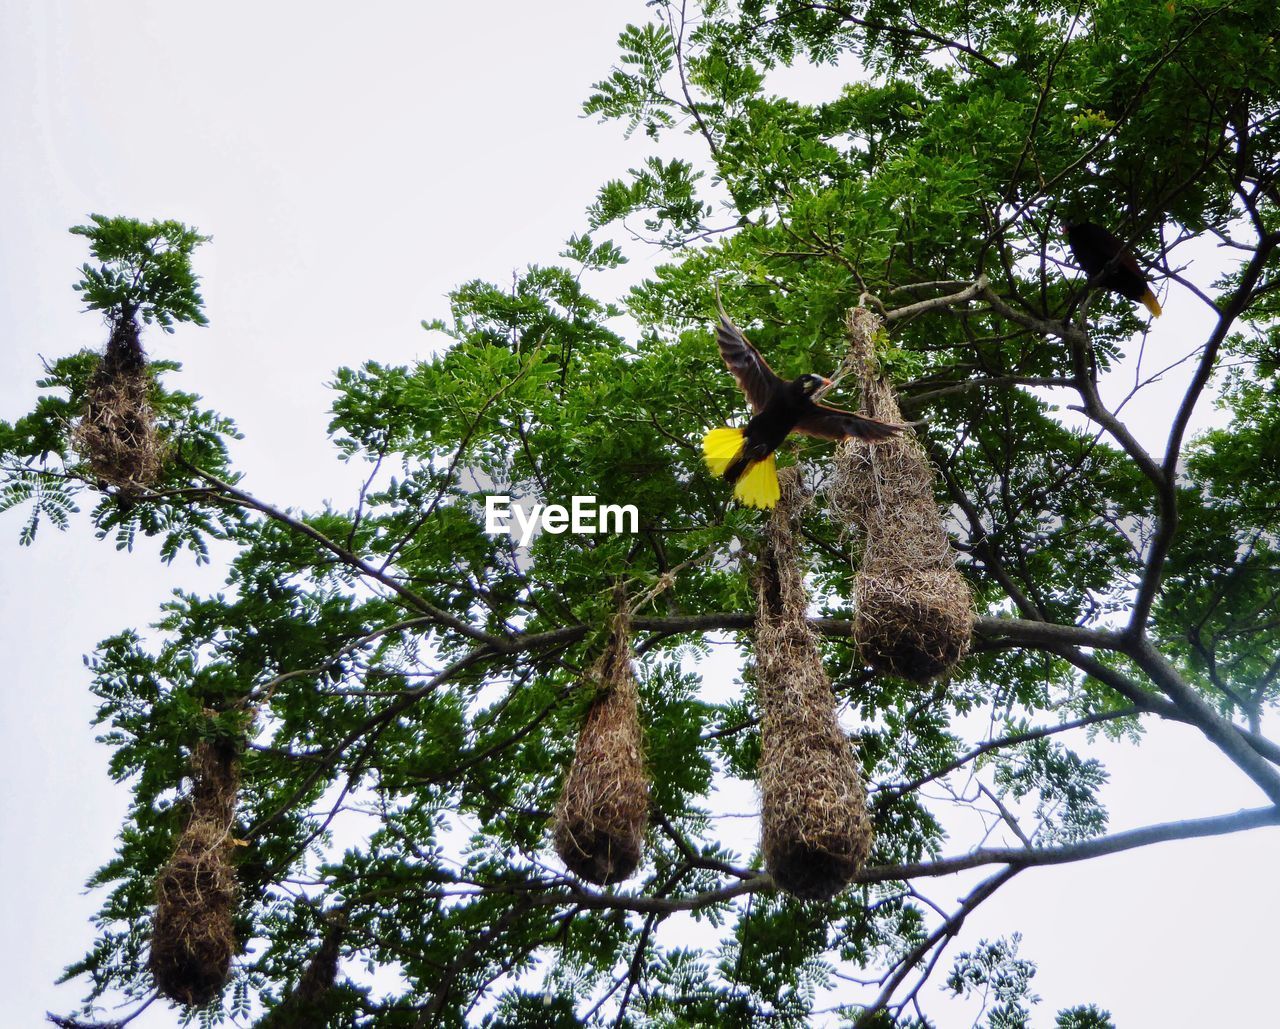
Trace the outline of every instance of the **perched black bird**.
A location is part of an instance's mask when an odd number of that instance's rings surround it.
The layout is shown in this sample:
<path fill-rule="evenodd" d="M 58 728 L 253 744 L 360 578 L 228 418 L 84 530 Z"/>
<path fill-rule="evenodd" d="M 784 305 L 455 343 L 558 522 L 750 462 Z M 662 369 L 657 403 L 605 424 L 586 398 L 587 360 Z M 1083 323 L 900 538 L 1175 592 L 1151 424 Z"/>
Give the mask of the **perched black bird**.
<path fill-rule="evenodd" d="M 1149 280 L 1130 251 L 1117 238 L 1104 228 L 1090 222 L 1066 223 L 1064 227 L 1070 248 L 1076 260 L 1091 279 L 1101 276 L 1096 285 L 1103 289 L 1115 292 L 1135 302 L 1141 302 L 1156 318 L 1161 315 L 1161 307 L 1150 286 Z"/>
<path fill-rule="evenodd" d="M 724 427 L 710 430 L 703 439 L 704 458 L 712 473 L 735 485 L 735 497 L 746 506 L 772 508 L 780 496 L 774 452 L 792 431 L 824 439 L 839 440 L 852 435 L 876 442 L 898 433 L 904 428 L 815 402 L 814 396 L 832 385 L 831 380 L 809 373 L 790 381 L 779 378 L 720 307 L 717 340 L 721 355 L 749 402 L 754 414 L 744 429 Z"/>

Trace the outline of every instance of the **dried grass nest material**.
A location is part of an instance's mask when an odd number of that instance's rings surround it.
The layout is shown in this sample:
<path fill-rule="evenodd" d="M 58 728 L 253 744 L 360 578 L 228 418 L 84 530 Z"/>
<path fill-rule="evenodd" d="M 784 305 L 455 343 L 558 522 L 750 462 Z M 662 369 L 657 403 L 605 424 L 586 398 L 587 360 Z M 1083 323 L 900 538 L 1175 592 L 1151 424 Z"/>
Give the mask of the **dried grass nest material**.
<path fill-rule="evenodd" d="M 346 931 L 347 919 L 345 912 L 339 911 L 327 917 L 327 927 L 319 945 L 313 953 L 294 988 L 280 1002 L 255 1024 L 255 1029 L 284 1029 L 288 1027 L 324 1025 L 335 1009 L 337 997 L 333 989 L 338 974 L 343 938 Z"/>
<path fill-rule="evenodd" d="M 795 543 L 793 524 L 805 502 L 794 468 L 779 474 L 783 494 L 766 528 L 765 548 L 756 573 L 757 614 L 755 636 L 755 660 L 761 718 L 762 847 L 768 872 L 782 889 L 801 899 L 830 899 L 851 882 L 866 860 L 874 837 L 859 764 L 852 742 L 838 724 L 834 695 L 824 669 L 818 640 L 807 619 L 808 595 L 804 585 L 801 557 Z"/>
<path fill-rule="evenodd" d="M 826 495 L 833 514 L 861 536 L 864 543 L 861 564 L 855 581 L 853 634 L 866 664 L 879 671 L 923 683 L 953 668 L 968 653 L 974 621 L 973 597 L 967 583 L 958 571 L 934 493 L 935 473 L 924 449 L 912 433 L 906 432 L 872 446 L 855 438 L 842 442 L 836 452 L 834 477 Z M 849 312 L 850 357 L 861 382 L 863 412 L 880 419 L 899 422 L 903 419 L 890 386 L 875 366 L 872 341 L 881 327 L 878 317 L 862 307 Z"/>
<path fill-rule="evenodd" d="M 648 815 L 650 781 L 644 764 L 642 728 L 639 721 L 637 684 L 632 665 L 628 622 L 624 606 L 615 620 L 605 651 L 588 676 L 598 691 L 590 705 L 578 739 L 575 754 L 555 808 L 553 837 L 556 851 L 569 869 L 588 882 L 605 885 L 627 879 L 639 865 Z"/>
<path fill-rule="evenodd" d="M 233 917 L 238 885 L 231 859 L 234 815 L 238 782 L 238 761 L 229 747 L 201 740 L 192 756 L 193 789 L 191 818 L 179 839 L 171 860 L 160 873 L 156 887 L 156 906 L 148 965 L 161 993 L 189 1007 L 204 1005 L 217 996 L 227 980 L 235 947 Z"/>
<path fill-rule="evenodd" d="M 103 357 L 88 383 L 83 414 L 72 430 L 72 443 L 99 479 L 126 492 L 137 492 L 155 482 L 163 466 L 164 448 L 155 426 L 155 418 L 149 399 L 151 380 L 139 339 L 137 320 L 130 318 L 116 320 Z"/>

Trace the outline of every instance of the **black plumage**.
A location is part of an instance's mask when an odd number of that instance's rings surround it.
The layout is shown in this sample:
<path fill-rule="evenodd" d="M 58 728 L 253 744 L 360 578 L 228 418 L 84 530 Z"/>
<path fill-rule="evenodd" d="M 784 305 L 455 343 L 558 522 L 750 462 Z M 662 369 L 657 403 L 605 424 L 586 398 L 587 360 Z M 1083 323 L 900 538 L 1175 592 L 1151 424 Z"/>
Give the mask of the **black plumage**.
<path fill-rule="evenodd" d="M 704 453 L 712 471 L 740 487 L 734 491 L 740 500 L 752 506 L 771 507 L 776 498 L 776 478 L 770 458 L 792 431 L 834 441 L 854 435 L 872 441 L 883 440 L 901 431 L 901 427 L 819 403 L 813 398 L 833 383 L 824 377 L 810 373 L 788 381 L 777 375 L 720 307 L 716 340 L 722 357 L 749 402 L 754 415 L 744 429 L 714 429 L 704 439 Z M 752 485 L 742 482 L 754 468 L 768 462 Z"/>
<path fill-rule="evenodd" d="M 1134 256 L 1118 238 L 1102 227 L 1089 221 L 1064 225 L 1069 246 L 1076 260 L 1088 275 L 1091 282 L 1099 288 L 1117 293 L 1130 300 L 1142 303 L 1156 318 L 1161 315 L 1161 307 L 1151 288 L 1149 280 Z"/>

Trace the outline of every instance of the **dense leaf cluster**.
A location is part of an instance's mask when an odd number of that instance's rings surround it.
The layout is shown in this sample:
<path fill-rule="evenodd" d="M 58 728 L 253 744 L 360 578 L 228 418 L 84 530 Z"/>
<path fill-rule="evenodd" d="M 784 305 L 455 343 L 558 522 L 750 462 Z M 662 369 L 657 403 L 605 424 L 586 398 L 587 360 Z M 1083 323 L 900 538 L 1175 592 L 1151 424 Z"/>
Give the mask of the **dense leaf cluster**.
<path fill-rule="evenodd" d="M 190 258 L 195 248 L 211 239 L 174 220 L 143 222 L 131 218 L 90 215 L 92 224 L 73 227 L 70 232 L 88 238 L 91 254 L 100 264 L 82 266 L 83 277 L 74 287 L 83 297 L 89 310 L 99 310 L 126 321 L 137 315 L 146 323 L 154 322 L 171 333 L 175 322 L 207 323 Z"/>

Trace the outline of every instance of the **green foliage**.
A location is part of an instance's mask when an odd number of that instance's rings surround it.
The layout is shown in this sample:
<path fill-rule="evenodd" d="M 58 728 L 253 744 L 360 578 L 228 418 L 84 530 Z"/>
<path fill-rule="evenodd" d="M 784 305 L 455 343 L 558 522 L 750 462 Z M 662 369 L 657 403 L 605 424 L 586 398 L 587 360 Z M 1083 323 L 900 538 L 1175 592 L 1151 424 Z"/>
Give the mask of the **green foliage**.
<path fill-rule="evenodd" d="M 573 997 L 533 994 L 513 991 L 503 996 L 494 1015 L 486 1018 L 483 1024 L 489 1029 L 562 1029 L 572 1029 L 582 1024 L 574 1014 Z"/>
<path fill-rule="evenodd" d="M 1237 4 L 857 4 L 706 0 L 698 10 L 656 0 L 584 107 L 644 148 L 629 172 L 603 185 L 555 265 L 529 265 L 509 285 L 470 280 L 450 293 L 448 316 L 423 322 L 446 343 L 413 365 L 366 363 L 334 372 L 331 435 L 340 457 L 365 469 L 359 493 L 314 511 L 279 510 L 241 491 L 225 445 L 235 425 L 169 385 L 177 364 L 152 364 L 152 402 L 171 458 L 153 489 L 124 499 L 95 483 L 68 442 L 96 357 L 82 352 L 50 364 L 34 412 L 0 426 L 0 509 L 19 509 L 24 544 L 44 519 L 68 528 L 88 490 L 94 530 L 122 546 L 156 535 L 162 556 L 226 554 L 227 584 L 211 597 L 175 591 L 149 634 L 128 629 L 102 642 L 88 668 L 113 775 L 134 792 L 116 856 L 92 880 L 104 894 L 97 941 L 67 975 L 85 977 L 91 1000 L 143 996 L 152 883 L 185 819 L 187 759 L 199 739 L 234 741 L 243 753 L 237 828 L 242 954 L 218 1016 L 282 1009 L 334 913 L 343 915 L 342 962 L 327 1025 L 804 1025 L 832 1010 L 862 1026 L 930 1026 L 936 993 L 922 988 L 965 914 L 935 877 L 945 857 L 1009 845 L 1026 865 L 1072 859 L 1107 829 L 1105 767 L 1080 752 L 1091 730 L 1138 741 L 1141 718 L 1167 714 L 1264 762 L 1276 751 L 1213 712 L 1259 727 L 1280 696 L 1277 566 L 1280 413 L 1277 266 L 1280 145 L 1276 7 L 1258 0 Z M 846 538 L 821 497 L 804 515 L 801 535 L 828 674 L 864 765 L 876 835 L 868 879 L 826 904 L 800 904 L 772 892 L 760 868 L 753 799 L 760 742 L 748 615 L 762 515 L 735 507 L 704 470 L 698 440 L 707 429 L 746 418 L 744 399 L 720 364 L 711 328 L 716 294 L 781 376 L 836 369 L 847 355 L 843 313 L 858 303 L 897 309 L 957 292 L 983 274 L 988 292 L 890 318 L 876 354 L 939 473 L 937 496 L 980 618 L 971 656 L 948 677 L 925 687 L 869 673 L 847 635 L 858 540 Z M 1064 216 L 1106 222 L 1158 269 L 1182 267 L 1181 235 L 1226 238 L 1234 260 L 1206 295 L 1223 321 L 1190 356 L 1188 405 L 1202 388 L 1224 408 L 1223 428 L 1176 439 L 1167 461 L 1123 430 L 1124 406 L 1143 322 L 1126 299 L 1085 291 L 1055 227 Z M 637 879 L 599 892 L 562 875 L 547 833 L 619 582 L 630 596 L 653 817 Z M 203 320 L 189 255 L 204 238 L 179 225 L 94 217 L 82 291 L 91 308 L 161 324 Z M 593 536 L 543 533 L 525 547 L 483 529 L 488 494 L 554 504 L 579 494 L 637 507 L 640 531 Z M 1016 935 L 964 949 L 946 981 L 953 993 L 981 999 L 987 1026 L 1025 1026 L 1036 1000 Z M 851 70 L 825 99 L 804 102 L 774 93 L 780 70 L 810 64 Z M 610 276 L 633 252 L 636 220 L 667 260 L 622 297 Z M 795 438 L 779 454 L 820 491 L 829 478 L 830 443 Z M 1058 1013 L 1061 1027 L 1110 1026 L 1109 1014 L 1087 1004 Z M 832 402 L 856 405 L 852 376 Z"/>
<path fill-rule="evenodd" d="M 19 534 L 19 541 L 24 547 L 33 543 L 42 518 L 47 518 L 57 527 L 64 530 L 70 526 L 70 515 L 78 511 L 69 491 L 63 484 L 25 469 L 19 469 L 9 476 L 0 492 L 0 512 L 22 505 L 30 505 L 29 515 Z"/>
<path fill-rule="evenodd" d="M 1278 600 L 1275 572 L 1280 565 L 1280 509 L 1273 489 L 1280 473 L 1280 394 L 1275 375 L 1266 366 L 1268 341 L 1236 338 L 1232 345 L 1246 361 L 1260 363 L 1258 378 L 1236 371 L 1223 400 L 1232 412 L 1231 426 L 1206 433 L 1192 448 L 1187 461 L 1188 480 L 1180 494 L 1184 528 L 1171 553 L 1167 574 L 1171 587 L 1169 602 L 1157 611 L 1157 622 L 1164 647 L 1178 658 L 1188 674 L 1207 689 L 1225 712 L 1240 712 L 1253 721 L 1280 693 L 1280 677 L 1272 625 Z"/>
<path fill-rule="evenodd" d="M 981 940 L 976 949 L 962 953 L 955 960 L 946 985 L 956 994 L 981 998 L 989 1029 L 1026 1029 L 1030 1015 L 1030 1007 L 1040 1001 L 1029 987 L 1035 973 L 1034 964 L 1018 956 L 1021 935 L 1015 932 L 1010 938 L 991 941 Z"/>
<path fill-rule="evenodd" d="M 110 320 L 140 316 L 145 323 L 155 322 L 171 333 L 175 322 L 189 321 L 201 326 L 208 323 L 202 310 L 203 300 L 197 290 L 199 280 L 191 266 L 191 256 L 197 246 L 212 239 L 172 219 L 145 223 L 136 219 L 90 214 L 91 224 L 73 227 L 70 232 L 88 238 L 92 256 L 101 263 L 96 266 L 87 263 L 82 266 L 83 278 L 73 287 L 83 295 L 88 309 L 105 311 Z"/>
<path fill-rule="evenodd" d="M 165 457 L 160 480 L 146 493 L 109 491 L 73 447 L 72 427 L 87 409 L 90 383 L 102 356 L 86 349 L 46 365 L 35 409 L 10 424 L 0 420 L 0 511 L 24 506 L 27 518 L 19 534 L 20 544 L 31 544 L 43 519 L 64 530 L 79 507 L 75 500 L 88 488 L 100 493 L 90 518 L 100 538 L 112 537 L 118 549 L 131 549 L 139 534 L 161 538 L 160 555 L 167 562 L 188 549 L 199 563 L 209 561 L 208 540 L 225 539 L 242 519 L 240 511 L 199 495 L 201 484 L 193 480 L 192 467 L 218 477 L 232 477 L 225 440 L 241 438 L 231 419 L 199 407 L 199 396 L 163 387 L 162 378 L 181 369 L 172 361 L 150 361 L 144 371 L 152 379 L 148 397 Z M 90 252 L 101 264 L 83 266 L 84 278 L 73 288 L 83 293 L 89 310 L 102 310 L 111 322 L 139 317 L 172 332 L 175 321 L 207 324 L 191 263 L 193 249 L 209 239 L 174 221 L 143 222 L 94 214 L 91 223 L 70 230 L 89 239 Z M 190 502 L 172 503 L 172 496 L 187 496 Z"/>
<path fill-rule="evenodd" d="M 674 102 L 661 94 L 662 80 L 671 72 L 675 58 L 675 42 L 666 27 L 650 23 L 640 27 L 628 25 L 619 36 L 621 68 L 615 68 L 607 79 L 596 84 L 597 91 L 583 106 L 587 114 L 615 120 L 627 119 L 626 135 L 630 135 L 642 123 L 648 135 L 655 138 L 660 128 L 668 128 L 676 123 L 670 111 L 676 106 Z"/>
<path fill-rule="evenodd" d="M 1057 1029 L 1116 1029 L 1110 1018 L 1110 1013 L 1093 1005 L 1087 1005 L 1059 1011 L 1056 1021 Z"/>
<path fill-rule="evenodd" d="M 666 229 L 665 240 L 678 243 L 682 235 L 693 235 L 699 228 L 711 209 L 697 198 L 697 182 L 702 176 L 702 172 L 695 172 L 688 163 L 678 159 L 667 162 L 658 157 L 650 157 L 642 170 L 631 170 L 631 181 L 613 180 L 601 187 L 597 200 L 589 212 L 592 227 L 597 228 L 639 211 L 652 211 L 644 220 L 645 229 L 655 233 Z"/>
<path fill-rule="evenodd" d="M 1098 802 L 1096 793 L 1108 777 L 1096 759 L 1085 760 L 1069 750 L 1042 737 L 1019 746 L 999 762 L 994 778 L 998 785 L 1009 790 L 1015 798 L 1037 795 L 1036 816 L 1042 841 L 1074 842 L 1098 835 L 1105 831 L 1107 823 L 1106 811 Z"/>
<path fill-rule="evenodd" d="M 44 390 L 33 411 L 10 424 L 0 420 L 0 511 L 16 507 L 26 508 L 26 520 L 18 536 L 23 545 L 31 544 L 43 519 L 64 530 L 70 526 L 70 516 L 80 510 L 77 501 L 86 491 L 99 493 L 90 517 L 99 538 L 111 538 L 118 549 L 132 549 L 138 535 L 160 538 L 160 555 L 167 563 L 186 549 L 200 562 L 209 561 L 209 540 L 226 539 L 244 517 L 240 511 L 199 495 L 200 483 L 192 479 L 192 466 L 217 476 L 233 477 L 225 441 L 241 438 L 232 420 L 199 406 L 198 395 L 163 388 L 161 377 L 178 372 L 182 366 L 172 361 L 151 362 L 146 370 L 153 380 L 150 396 L 160 438 L 168 454 L 160 479 L 146 494 L 123 496 L 104 488 L 72 448 L 71 427 L 85 407 L 89 380 L 99 361 L 98 354 L 82 351 L 51 363 L 37 385 Z M 174 503 L 168 496 L 193 490 L 190 502 Z"/>

